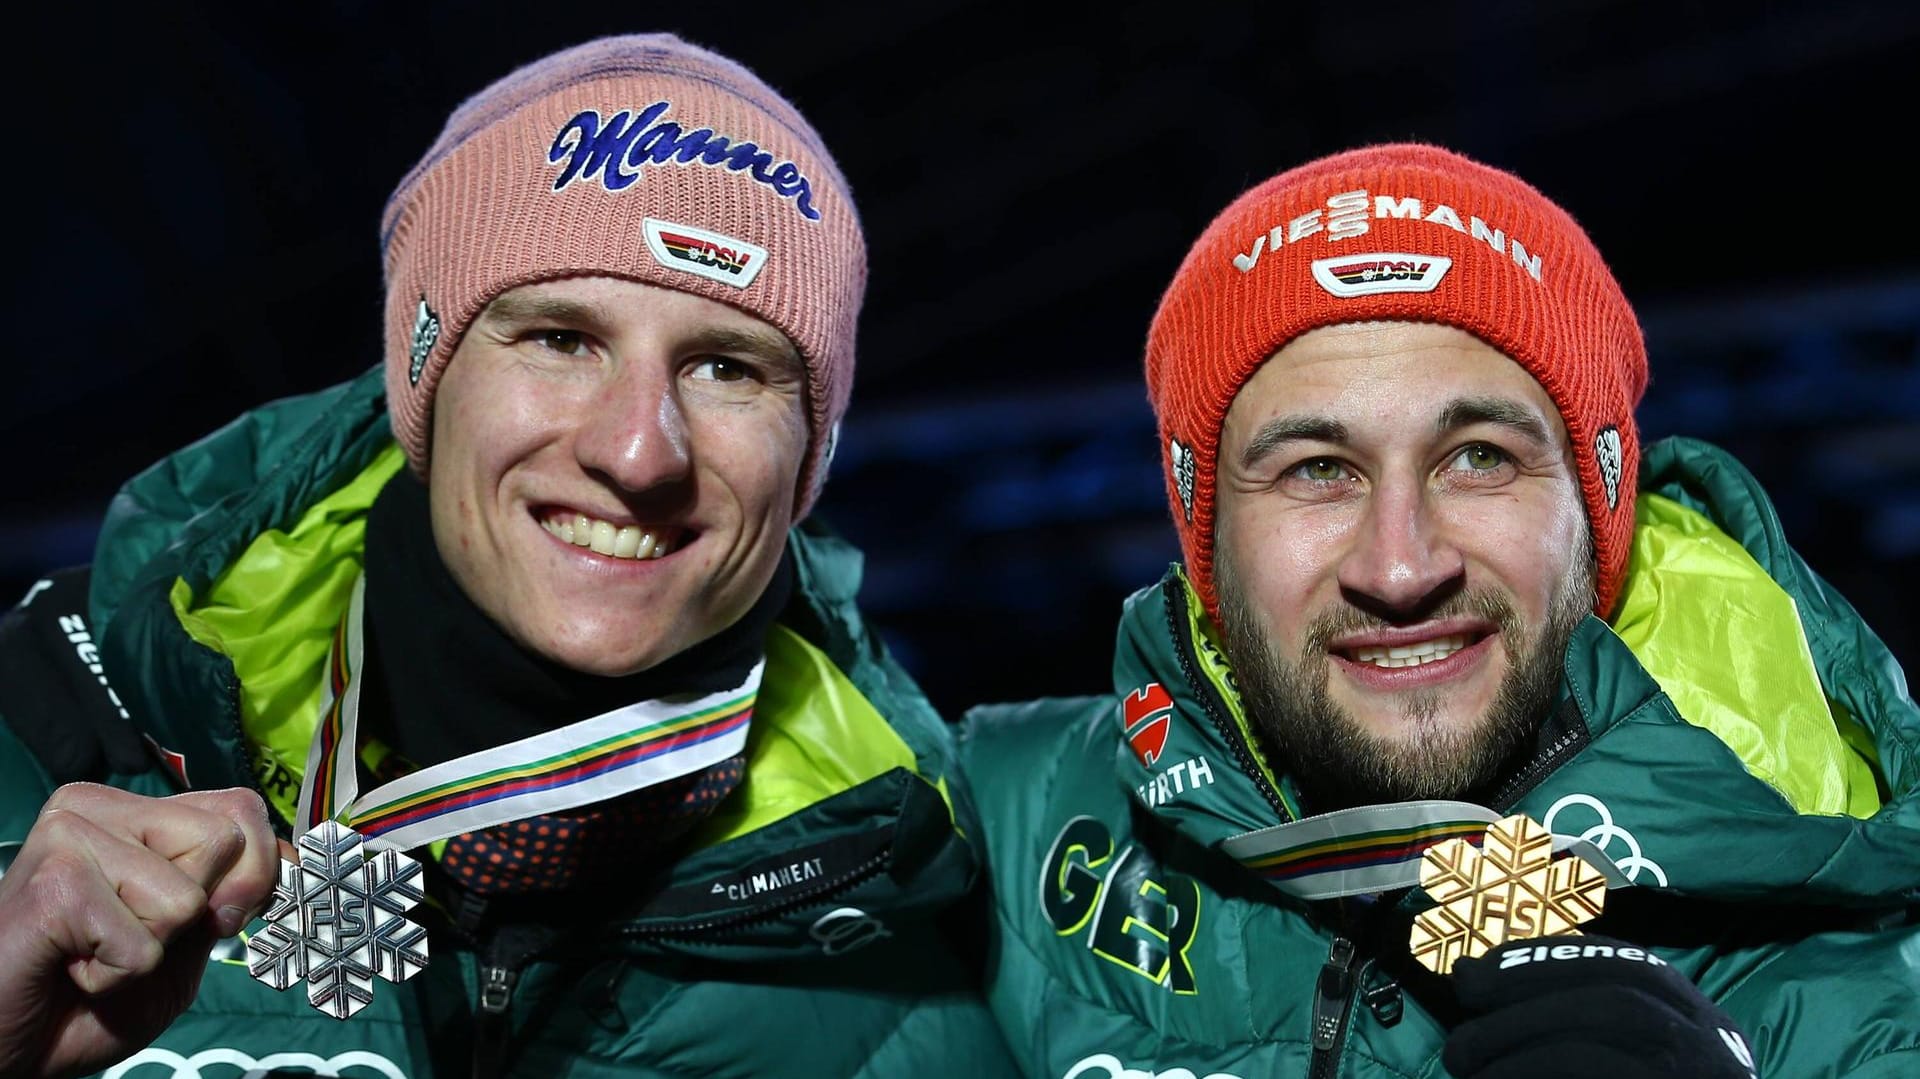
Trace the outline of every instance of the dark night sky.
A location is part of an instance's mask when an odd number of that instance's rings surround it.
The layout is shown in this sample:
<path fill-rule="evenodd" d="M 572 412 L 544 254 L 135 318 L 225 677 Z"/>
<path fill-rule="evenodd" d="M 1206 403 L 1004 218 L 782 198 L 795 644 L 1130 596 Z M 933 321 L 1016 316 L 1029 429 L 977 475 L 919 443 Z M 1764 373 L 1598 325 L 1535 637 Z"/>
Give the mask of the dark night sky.
<path fill-rule="evenodd" d="M 848 450 L 821 511 L 871 549 L 872 607 L 941 703 L 1101 686 L 1117 600 L 1173 554 L 1138 376 L 1141 339 L 1158 292 L 1205 221 L 1244 187 L 1309 156 L 1380 138 L 1428 138 L 1521 173 L 1585 223 L 1647 321 L 1655 378 L 1641 422 L 1653 433 L 1700 432 L 1734 447 L 1779 494 L 1791 539 L 1912 657 L 1911 574 L 1920 563 L 1920 259 L 1908 157 L 1920 73 L 1920 7 L 1887 3 L 1522 3 L 972 5 L 933 0 L 909 5 L 307 4 L 297 24 L 264 5 L 38 13 L 14 37 L 11 87 L 16 276 L 8 295 L 15 375 L 0 420 L 13 470 L 0 519 L 0 585 L 19 592 L 39 568 L 85 558 L 96 518 L 123 477 L 256 402 L 347 378 L 378 359 L 380 205 L 459 100 L 520 63 L 603 32 L 669 29 L 735 57 L 789 95 L 816 124 L 852 182 L 873 252 Z M 939 658 L 983 641 L 1011 659 L 986 674 Z"/>

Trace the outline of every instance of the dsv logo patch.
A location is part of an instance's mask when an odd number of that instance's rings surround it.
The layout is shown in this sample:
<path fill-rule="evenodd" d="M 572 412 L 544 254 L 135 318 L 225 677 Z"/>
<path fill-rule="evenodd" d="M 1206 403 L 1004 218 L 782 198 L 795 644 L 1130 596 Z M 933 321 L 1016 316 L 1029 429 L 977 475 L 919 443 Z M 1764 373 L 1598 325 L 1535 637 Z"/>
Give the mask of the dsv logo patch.
<path fill-rule="evenodd" d="M 643 220 L 643 231 L 649 251 L 661 265 L 743 289 L 752 283 L 766 263 L 768 253 L 766 249 L 737 238 L 695 227 L 648 217 Z"/>
<path fill-rule="evenodd" d="M 1041 909 L 1058 936 L 1067 937 L 1087 930 L 1086 945 L 1093 953 L 1178 994 L 1195 994 L 1198 989 L 1187 953 L 1197 931 L 1200 897 L 1197 883 L 1189 877 L 1164 872 L 1143 849 L 1131 845 L 1115 855 L 1113 836 L 1099 820 L 1077 815 L 1059 831 L 1043 864 L 1040 882 Z"/>

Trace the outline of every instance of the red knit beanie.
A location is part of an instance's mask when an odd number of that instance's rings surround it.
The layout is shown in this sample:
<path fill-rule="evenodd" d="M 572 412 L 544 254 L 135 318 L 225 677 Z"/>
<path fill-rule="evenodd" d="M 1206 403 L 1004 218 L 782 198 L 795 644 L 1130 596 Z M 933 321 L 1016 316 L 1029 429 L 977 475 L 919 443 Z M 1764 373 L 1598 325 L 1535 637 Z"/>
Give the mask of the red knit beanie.
<path fill-rule="evenodd" d="M 806 365 L 809 444 L 795 498 L 795 518 L 804 515 L 817 495 L 852 385 L 856 323 L 868 272 L 863 234 L 847 183 L 816 132 L 790 103 L 744 66 L 668 34 L 605 37 L 546 57 L 509 74 L 459 106 L 429 151 L 393 192 L 384 213 L 382 236 L 386 275 L 386 382 L 392 427 L 416 474 L 428 476 L 432 404 L 438 382 L 469 324 L 493 298 L 520 285 L 569 276 L 604 275 L 682 291 L 733 306 L 778 328 L 795 344 Z"/>
<path fill-rule="evenodd" d="M 1569 214 L 1519 178 L 1435 146 L 1394 143 L 1331 155 L 1276 176 L 1243 194 L 1214 220 L 1192 248 L 1165 293 L 1150 329 L 1145 368 L 1168 476 L 1168 492 L 1188 572 L 1209 614 L 1219 618 L 1214 579 L 1215 474 L 1221 427 L 1234 397 L 1262 363 L 1291 340 L 1320 326 L 1378 320 L 1434 322 L 1462 328 L 1514 360 L 1545 388 L 1568 428 L 1598 565 L 1596 613 L 1608 615 L 1621 588 L 1631 535 L 1639 445 L 1633 414 L 1648 381 L 1646 350 L 1636 316 L 1596 248 Z"/>

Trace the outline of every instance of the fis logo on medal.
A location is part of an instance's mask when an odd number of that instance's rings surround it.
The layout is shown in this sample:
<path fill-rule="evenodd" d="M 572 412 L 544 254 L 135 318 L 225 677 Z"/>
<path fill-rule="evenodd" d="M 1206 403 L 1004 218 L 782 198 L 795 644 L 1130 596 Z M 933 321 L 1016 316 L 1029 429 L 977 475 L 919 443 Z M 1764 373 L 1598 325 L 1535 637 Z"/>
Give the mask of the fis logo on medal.
<path fill-rule="evenodd" d="M 1152 768 L 1164 752 L 1169 733 L 1173 702 L 1167 690 L 1158 683 L 1148 683 L 1122 700 L 1123 726 L 1130 745 L 1143 765 Z"/>
<path fill-rule="evenodd" d="M 715 232 L 648 217 L 643 220 L 643 229 L 650 252 L 662 266 L 691 273 L 743 289 L 752 283 L 764 265 L 768 254 L 765 248 Z"/>

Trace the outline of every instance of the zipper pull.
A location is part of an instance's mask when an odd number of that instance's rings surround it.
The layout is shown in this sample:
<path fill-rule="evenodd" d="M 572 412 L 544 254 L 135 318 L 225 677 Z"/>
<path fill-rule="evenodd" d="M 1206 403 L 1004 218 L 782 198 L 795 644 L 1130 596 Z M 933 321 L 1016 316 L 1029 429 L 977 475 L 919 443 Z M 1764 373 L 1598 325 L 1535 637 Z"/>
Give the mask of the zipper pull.
<path fill-rule="evenodd" d="M 507 1014 L 519 975 L 517 971 L 495 965 L 485 967 L 482 972 L 474 1036 L 474 1048 L 471 1076 L 475 1079 L 491 1079 L 498 1074 L 510 1022 Z"/>
<path fill-rule="evenodd" d="M 479 1008 L 489 1016 L 503 1016 L 508 1010 L 519 975 L 517 971 L 501 966 L 486 967 L 483 973 L 479 1001 Z"/>
<path fill-rule="evenodd" d="M 1397 1024 L 1402 1017 L 1404 1008 L 1403 995 L 1399 982 L 1390 976 L 1382 974 L 1378 968 L 1371 968 L 1362 979 L 1365 984 L 1360 995 L 1375 1018 L 1383 1027 L 1391 1027 Z"/>
<path fill-rule="evenodd" d="M 1352 974 L 1355 947 L 1352 941 L 1343 936 L 1334 936 L 1327 960 L 1318 977 L 1311 1032 L 1313 1049 L 1318 1053 L 1333 1050 L 1341 1031 L 1351 1000 L 1350 994 L 1353 987 Z"/>

